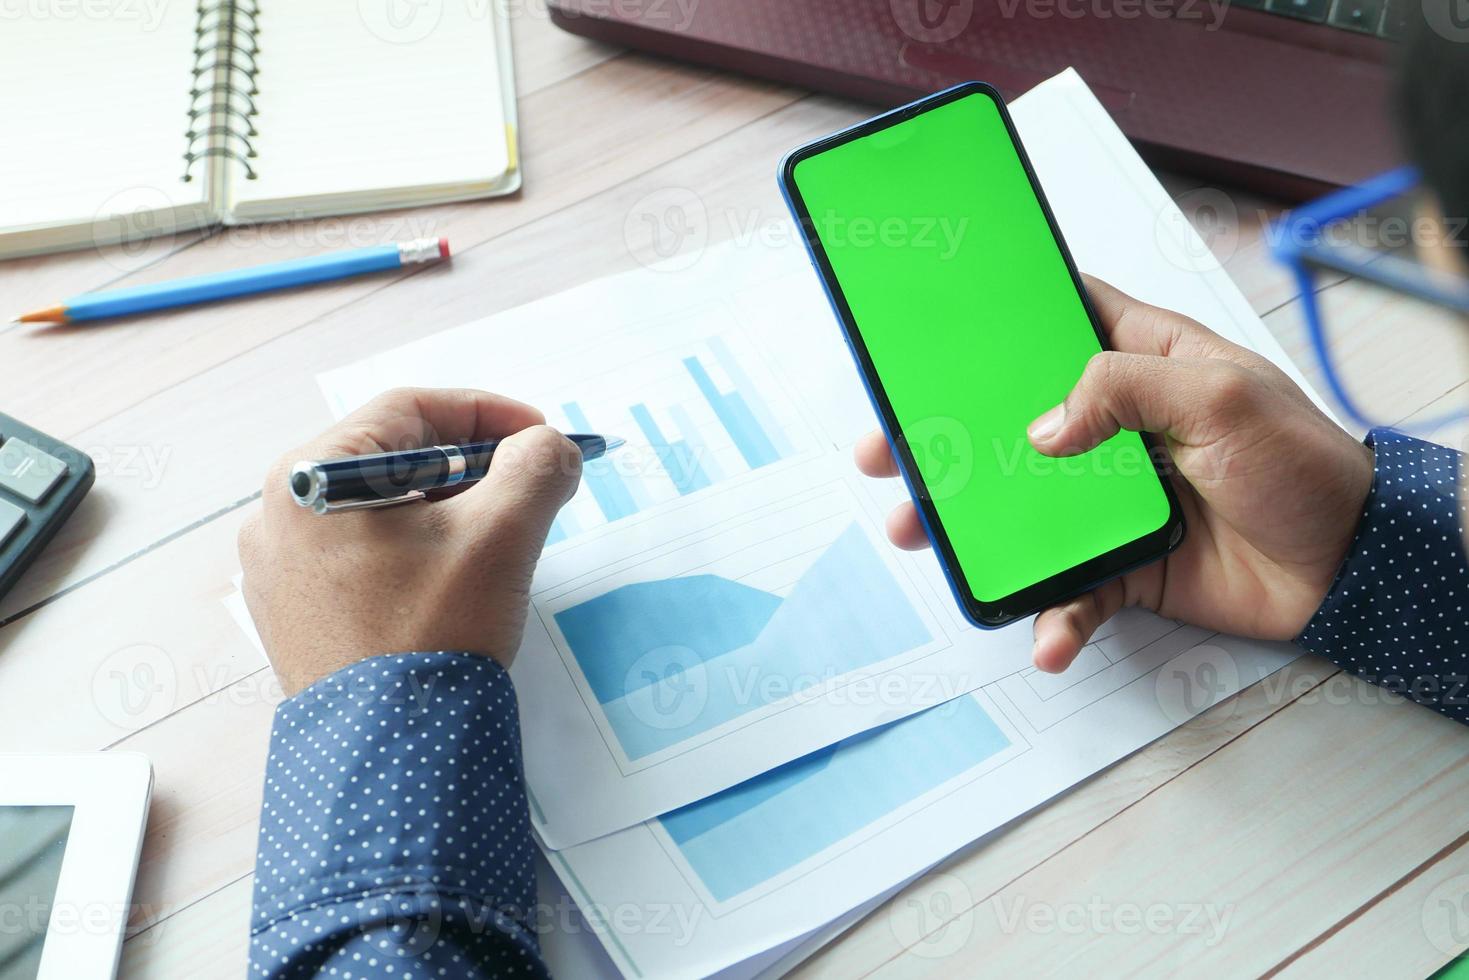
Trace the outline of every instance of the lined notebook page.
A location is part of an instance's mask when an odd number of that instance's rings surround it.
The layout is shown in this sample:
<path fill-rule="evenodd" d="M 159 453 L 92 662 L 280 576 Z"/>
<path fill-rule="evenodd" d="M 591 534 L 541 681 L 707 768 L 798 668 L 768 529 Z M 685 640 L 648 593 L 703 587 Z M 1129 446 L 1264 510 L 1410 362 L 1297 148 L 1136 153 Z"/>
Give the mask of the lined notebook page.
<path fill-rule="evenodd" d="M 442 3 L 360 3 L 356 0 L 267 3 L 259 62 L 256 180 L 234 179 L 233 202 L 308 198 L 381 189 L 483 182 L 501 176 L 509 166 L 492 0 L 458 0 Z"/>
<path fill-rule="evenodd" d="M 203 203 L 207 181 L 182 182 L 196 16 L 193 3 L 172 2 L 163 4 L 49 5 L 50 16 L 7 17 L 0 28 L 0 120 L 6 129 L 0 158 L 0 231 L 29 226 L 87 222 L 105 213 L 126 214 Z"/>

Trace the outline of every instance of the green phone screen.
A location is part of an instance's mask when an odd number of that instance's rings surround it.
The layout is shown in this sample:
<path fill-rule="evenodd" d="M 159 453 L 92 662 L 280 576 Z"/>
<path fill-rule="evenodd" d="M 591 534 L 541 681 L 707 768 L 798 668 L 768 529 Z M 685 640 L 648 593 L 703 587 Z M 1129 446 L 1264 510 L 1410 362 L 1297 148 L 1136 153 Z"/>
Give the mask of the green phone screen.
<path fill-rule="evenodd" d="M 973 93 L 795 162 L 791 175 L 855 326 L 856 340 L 870 358 L 869 381 L 884 392 L 971 593 L 980 602 L 993 602 L 1159 530 L 1170 518 L 1170 503 L 1139 435 L 1125 431 L 1083 456 L 1060 460 L 1042 456 L 1029 445 L 1025 429 L 1033 419 L 1062 400 L 1101 347 L 1000 111 L 988 96 Z"/>

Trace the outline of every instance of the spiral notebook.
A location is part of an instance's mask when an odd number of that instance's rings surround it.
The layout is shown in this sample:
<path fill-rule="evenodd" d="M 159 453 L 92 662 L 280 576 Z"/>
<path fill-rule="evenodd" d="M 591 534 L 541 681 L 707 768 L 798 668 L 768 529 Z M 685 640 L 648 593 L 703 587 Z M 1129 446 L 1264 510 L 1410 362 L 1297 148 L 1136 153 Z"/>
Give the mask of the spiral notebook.
<path fill-rule="evenodd" d="M 109 4 L 103 17 L 83 3 L 68 17 L 31 15 L 7 22 L 0 34 L 0 117 L 8 150 L 0 158 L 0 258 L 137 240 L 212 225 L 354 213 L 506 194 L 519 188 L 510 34 L 504 0 L 441 3 L 410 0 L 203 0 L 195 3 Z"/>

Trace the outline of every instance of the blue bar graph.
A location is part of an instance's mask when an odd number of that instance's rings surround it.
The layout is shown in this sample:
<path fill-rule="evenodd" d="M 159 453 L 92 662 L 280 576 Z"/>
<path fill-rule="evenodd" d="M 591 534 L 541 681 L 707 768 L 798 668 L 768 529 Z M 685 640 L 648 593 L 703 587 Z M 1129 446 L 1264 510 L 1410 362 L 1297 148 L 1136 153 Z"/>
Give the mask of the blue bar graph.
<path fill-rule="evenodd" d="M 580 524 L 573 513 L 568 509 L 563 509 L 552 524 L 545 546 L 548 547 L 568 538 L 573 537 L 581 532 Z"/>
<path fill-rule="evenodd" d="M 627 437 L 633 445 L 622 453 L 584 464 L 582 493 L 558 517 L 548 533 L 547 546 L 555 545 L 592 528 L 655 509 L 663 502 L 696 493 L 724 480 L 796 455 L 792 442 L 755 380 L 760 376 L 739 359 L 739 338 L 714 336 L 690 343 L 680 351 L 655 354 L 657 388 L 629 380 L 627 385 L 605 383 L 595 398 L 587 394 L 589 411 L 575 400 L 561 404 L 567 431 L 606 432 Z M 633 371 L 633 376 L 646 377 L 653 365 Z"/>
<path fill-rule="evenodd" d="M 669 410 L 682 438 L 690 447 L 696 458 L 701 461 L 702 470 L 711 484 L 719 482 L 725 476 L 713 454 L 709 451 L 697 426 L 683 405 L 672 405 Z"/>
<path fill-rule="evenodd" d="M 680 495 L 685 495 L 710 485 L 710 481 L 701 468 L 696 454 L 685 440 L 669 443 L 646 406 L 640 403 L 631 407 L 631 413 L 648 442 L 654 449 Z"/>
<path fill-rule="evenodd" d="M 769 437 L 761 426 L 742 393 L 737 390 L 727 394 L 720 392 L 698 357 L 686 357 L 683 362 L 696 384 L 750 468 L 755 469 L 778 460 L 780 455 Z"/>
<path fill-rule="evenodd" d="M 606 457 L 585 463 L 583 478 L 608 522 L 613 522 L 636 513 L 640 508 L 627 484 L 612 466 L 612 461 Z M 578 404 L 574 402 L 568 402 L 561 407 L 575 431 L 592 432 L 596 431 Z"/>
<path fill-rule="evenodd" d="M 749 407 L 760 427 L 771 442 L 779 459 L 793 455 L 793 447 L 765 403 L 757 394 L 757 389 L 740 363 L 735 357 L 723 337 L 715 336 L 708 339 L 708 346 L 718 362 L 738 390 L 743 393 Z"/>
<path fill-rule="evenodd" d="M 648 487 L 642 478 L 637 478 L 621 481 L 634 500 L 635 511 L 645 510 L 655 503 L 654 499 Z M 619 457 L 610 457 L 607 462 L 610 469 L 617 463 Z M 620 475 L 613 469 L 615 475 Z"/>

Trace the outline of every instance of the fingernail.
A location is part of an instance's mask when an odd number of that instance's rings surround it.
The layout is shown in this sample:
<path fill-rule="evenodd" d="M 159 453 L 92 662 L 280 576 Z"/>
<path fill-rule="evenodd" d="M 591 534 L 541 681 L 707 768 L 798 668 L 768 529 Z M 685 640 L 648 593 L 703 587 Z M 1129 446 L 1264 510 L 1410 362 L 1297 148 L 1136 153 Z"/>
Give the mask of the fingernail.
<path fill-rule="evenodd" d="M 1028 434 L 1032 440 L 1045 440 L 1056 434 L 1062 426 L 1065 416 L 1065 406 L 1064 402 L 1044 413 L 1031 423 L 1028 429 Z"/>

